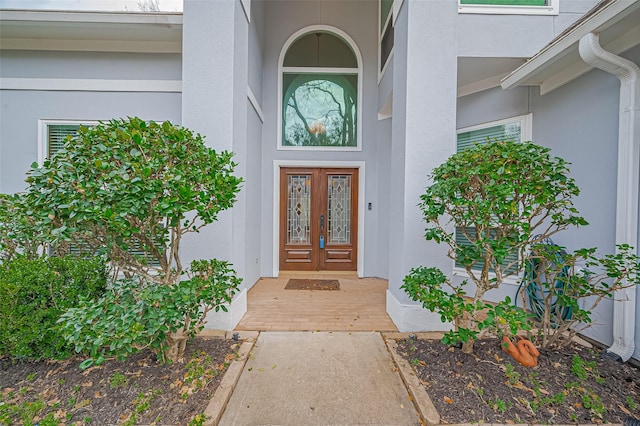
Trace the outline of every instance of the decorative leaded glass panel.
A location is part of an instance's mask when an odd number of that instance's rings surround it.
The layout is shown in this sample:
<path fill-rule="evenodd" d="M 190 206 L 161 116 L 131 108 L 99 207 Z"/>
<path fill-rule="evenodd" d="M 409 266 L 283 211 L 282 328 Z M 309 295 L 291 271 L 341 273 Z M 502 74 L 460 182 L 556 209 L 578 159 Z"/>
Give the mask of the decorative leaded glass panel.
<path fill-rule="evenodd" d="M 310 244 L 310 235 L 311 231 L 310 224 L 311 186 L 311 176 L 307 175 L 288 175 L 288 182 L 287 213 L 287 244 Z"/>
<path fill-rule="evenodd" d="M 351 216 L 351 175 L 329 175 L 327 192 L 328 196 L 328 244 L 350 244 Z"/>

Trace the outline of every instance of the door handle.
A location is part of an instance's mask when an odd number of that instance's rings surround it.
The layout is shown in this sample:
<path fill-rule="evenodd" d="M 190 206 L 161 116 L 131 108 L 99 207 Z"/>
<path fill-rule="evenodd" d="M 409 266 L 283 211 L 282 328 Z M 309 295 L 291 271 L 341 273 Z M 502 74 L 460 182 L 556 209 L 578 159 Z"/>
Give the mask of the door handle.
<path fill-rule="evenodd" d="M 322 215 L 320 217 L 320 226 L 321 230 L 324 230 L 325 217 L 326 216 Z"/>

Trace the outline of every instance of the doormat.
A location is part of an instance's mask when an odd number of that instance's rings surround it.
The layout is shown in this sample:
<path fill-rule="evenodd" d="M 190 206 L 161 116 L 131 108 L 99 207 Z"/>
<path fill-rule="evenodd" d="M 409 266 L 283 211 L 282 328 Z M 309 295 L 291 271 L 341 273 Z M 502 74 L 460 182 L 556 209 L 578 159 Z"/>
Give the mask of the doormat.
<path fill-rule="evenodd" d="M 340 285 L 338 280 L 332 279 L 289 279 L 285 287 L 285 290 L 340 290 Z"/>

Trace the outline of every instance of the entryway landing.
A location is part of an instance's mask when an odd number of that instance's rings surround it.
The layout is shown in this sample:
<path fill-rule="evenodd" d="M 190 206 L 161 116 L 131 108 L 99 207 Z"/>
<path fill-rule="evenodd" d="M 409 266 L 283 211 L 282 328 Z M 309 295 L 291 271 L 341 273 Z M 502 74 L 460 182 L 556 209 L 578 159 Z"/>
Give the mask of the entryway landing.
<path fill-rule="evenodd" d="M 237 326 L 235 330 L 276 331 L 397 331 L 397 328 L 386 312 L 386 291 L 388 287 L 387 280 L 376 278 L 358 278 L 355 273 L 302 273 L 284 272 L 277 278 L 261 278 L 248 292 L 247 312 Z M 340 290 L 285 290 L 286 283 L 293 278 L 338 279 L 340 284 Z"/>

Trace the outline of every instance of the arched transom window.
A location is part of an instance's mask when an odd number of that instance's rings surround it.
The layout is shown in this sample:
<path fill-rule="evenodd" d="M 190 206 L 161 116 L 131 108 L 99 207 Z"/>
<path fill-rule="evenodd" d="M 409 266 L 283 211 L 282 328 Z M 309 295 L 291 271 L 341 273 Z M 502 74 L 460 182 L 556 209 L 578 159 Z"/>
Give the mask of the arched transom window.
<path fill-rule="evenodd" d="M 281 77 L 281 123 L 279 145 L 280 149 L 360 150 L 359 124 L 360 66 L 359 56 L 345 34 L 338 34 L 325 28 L 318 27 L 312 30 L 308 29 L 292 37 L 283 50 L 281 57 L 282 70 Z"/>

